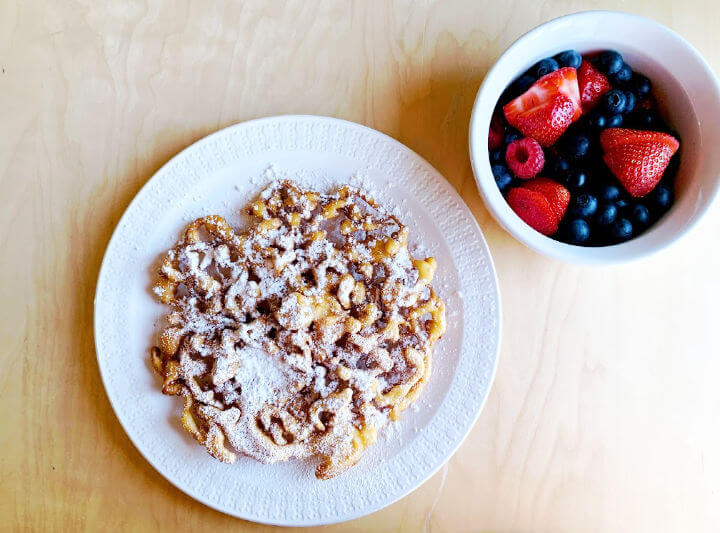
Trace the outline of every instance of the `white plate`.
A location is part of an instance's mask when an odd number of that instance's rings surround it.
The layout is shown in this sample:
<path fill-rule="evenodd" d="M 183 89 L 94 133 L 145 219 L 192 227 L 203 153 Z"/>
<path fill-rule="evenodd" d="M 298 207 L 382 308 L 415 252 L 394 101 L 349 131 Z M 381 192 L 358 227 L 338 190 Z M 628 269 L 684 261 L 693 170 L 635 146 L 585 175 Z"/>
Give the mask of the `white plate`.
<path fill-rule="evenodd" d="M 252 521 L 282 525 L 318 525 L 356 518 L 386 507 L 422 484 L 451 456 L 472 427 L 488 393 L 495 370 L 500 334 L 500 307 L 498 287 L 490 253 L 475 219 L 451 186 L 422 158 L 390 137 L 363 126 L 331 118 L 308 116 L 280 116 L 251 121 L 226 128 L 197 142 L 173 158 L 139 192 L 120 221 L 109 244 L 100 273 L 95 300 L 95 337 L 98 360 L 106 391 L 121 424 L 138 449 L 165 478 L 192 497 L 220 511 Z M 438 275 L 433 284 L 448 304 L 448 331 L 436 346 L 432 377 L 419 401 L 370 448 L 358 465 L 332 480 L 316 481 L 312 466 L 299 461 L 267 466 L 242 457 L 232 466 L 213 460 L 180 426 L 181 399 L 160 394 L 160 382 L 151 369 L 148 352 L 165 308 L 154 300 L 149 290 L 160 255 L 171 246 L 190 219 L 217 212 L 239 227 L 246 222 L 237 212 L 273 177 L 291 177 L 322 190 L 335 183 L 362 181 L 377 199 L 393 208 L 410 227 L 410 241 L 438 259 Z"/>

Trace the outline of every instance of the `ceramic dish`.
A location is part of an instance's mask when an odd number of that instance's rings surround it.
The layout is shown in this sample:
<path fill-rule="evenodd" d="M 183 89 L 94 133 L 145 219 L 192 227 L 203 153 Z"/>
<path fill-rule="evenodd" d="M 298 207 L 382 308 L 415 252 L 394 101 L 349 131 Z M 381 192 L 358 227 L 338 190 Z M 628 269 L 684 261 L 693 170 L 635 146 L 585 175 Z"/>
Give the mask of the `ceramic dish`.
<path fill-rule="evenodd" d="M 471 428 L 482 407 L 494 376 L 500 333 L 500 304 L 497 283 L 490 253 L 473 216 L 451 186 L 427 162 L 395 140 L 363 126 L 330 118 L 306 116 L 283 116 L 252 121 L 227 128 L 196 143 L 169 161 L 138 194 L 123 216 L 109 244 L 99 276 L 95 302 L 95 333 L 98 361 L 107 393 L 119 420 L 135 445 L 160 474 L 197 500 L 226 513 L 257 522 L 295 526 L 324 524 L 357 518 L 391 504 L 419 486 L 453 454 Z M 188 221 L 205 214 L 218 213 L 238 227 L 246 222 L 236 213 L 273 178 L 289 177 L 323 191 L 340 182 L 359 182 L 384 204 L 397 211 L 411 229 L 411 242 L 438 259 L 438 273 L 433 284 L 447 304 L 448 327 L 444 337 L 436 344 L 432 376 L 419 401 L 348 471 L 328 481 L 316 480 L 311 463 L 293 462 L 265 465 L 243 457 L 231 466 L 216 461 L 183 430 L 178 421 L 181 401 L 161 394 L 159 378 L 152 373 L 148 352 L 164 309 L 149 293 L 159 255 L 172 244 Z"/>
<path fill-rule="evenodd" d="M 720 152 L 714 148 L 720 143 L 720 88 L 713 72 L 696 50 L 677 33 L 651 20 L 636 15 L 607 11 L 590 11 L 561 17 L 537 27 L 514 42 L 489 71 L 477 95 L 470 124 L 470 154 L 475 177 L 480 191 L 490 212 L 497 222 L 522 243 L 538 252 L 567 262 L 589 264 L 619 263 L 636 259 L 664 249 L 687 233 L 709 208 L 720 187 Z M 539 60 L 567 49 L 574 49 L 582 53 L 611 49 L 618 50 L 632 67 L 650 78 L 661 107 L 661 113 L 681 135 L 681 164 L 675 183 L 675 204 L 667 214 L 650 229 L 638 237 L 618 245 L 591 248 L 563 243 L 538 233 L 519 218 L 509 206 L 499 190 L 492 175 L 488 151 L 488 131 L 491 115 L 502 92 L 519 75 Z"/>

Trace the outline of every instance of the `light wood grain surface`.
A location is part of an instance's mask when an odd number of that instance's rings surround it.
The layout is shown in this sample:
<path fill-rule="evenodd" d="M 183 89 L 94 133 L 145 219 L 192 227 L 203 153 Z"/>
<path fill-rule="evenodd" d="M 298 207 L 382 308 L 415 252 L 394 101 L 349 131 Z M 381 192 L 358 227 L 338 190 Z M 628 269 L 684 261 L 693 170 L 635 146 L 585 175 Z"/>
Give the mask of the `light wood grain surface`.
<path fill-rule="evenodd" d="M 557 15 L 589 8 L 615 8 L 647 15 L 682 33 L 720 70 L 720 50 L 716 44 L 720 4 L 710 1 L 462 1 L 430 2 L 192 1 L 65 1 L 3 0 L 0 4 L 0 337 L 3 349 L 0 355 L 0 529 L 67 531 L 141 530 L 250 531 L 271 529 L 227 517 L 187 497 L 158 475 L 130 443 L 112 412 L 99 377 L 92 335 L 92 301 L 101 258 L 115 224 L 138 189 L 176 152 L 216 129 L 251 118 L 291 112 L 329 115 L 363 123 L 395 137 L 428 159 L 459 191 L 479 221 L 495 257 L 503 296 L 504 338 L 496 381 L 484 410 L 470 436 L 448 464 L 419 490 L 385 510 L 352 522 L 325 528 L 329 531 L 717 531 L 720 523 L 720 351 L 718 344 L 720 285 L 720 217 L 714 212 L 693 234 L 668 252 L 634 265 L 610 269 L 579 268 L 550 261 L 522 247 L 492 221 L 477 194 L 467 154 L 467 128 L 472 101 L 486 70 L 513 40 L 530 28 Z"/>

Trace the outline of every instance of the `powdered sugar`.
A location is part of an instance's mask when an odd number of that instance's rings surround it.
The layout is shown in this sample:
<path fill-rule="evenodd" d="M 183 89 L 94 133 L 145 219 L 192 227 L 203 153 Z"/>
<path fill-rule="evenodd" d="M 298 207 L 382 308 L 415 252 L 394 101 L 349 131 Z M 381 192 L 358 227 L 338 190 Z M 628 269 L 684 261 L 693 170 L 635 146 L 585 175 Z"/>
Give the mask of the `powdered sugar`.
<path fill-rule="evenodd" d="M 192 401 L 183 424 L 194 415 L 195 421 L 186 425 L 216 458 L 232 463 L 236 455 L 225 446 L 225 436 L 235 450 L 266 463 L 319 454 L 318 477 L 331 477 L 353 465 L 385 424 L 412 403 L 429 374 L 432 345 L 444 330 L 444 305 L 428 285 L 435 268 L 434 260 L 414 260 L 407 248 L 408 230 L 398 219 L 357 189 L 346 185 L 335 193 L 321 195 L 288 181 L 272 182 L 250 207 L 259 220 L 246 234 L 239 235 L 219 216 L 203 217 L 189 226 L 183 239 L 167 253 L 155 293 L 174 308 L 160 346 L 167 360 L 162 371 L 174 394 L 186 394 Z M 177 369 L 170 364 L 179 355 L 181 363 Z"/>
<path fill-rule="evenodd" d="M 281 398 L 297 379 L 296 372 L 278 357 L 267 353 L 264 349 L 255 347 L 245 347 L 238 351 L 240 366 L 233 379 L 240 385 L 242 403 L 244 408 L 256 412 L 265 404 L 270 404 Z"/>

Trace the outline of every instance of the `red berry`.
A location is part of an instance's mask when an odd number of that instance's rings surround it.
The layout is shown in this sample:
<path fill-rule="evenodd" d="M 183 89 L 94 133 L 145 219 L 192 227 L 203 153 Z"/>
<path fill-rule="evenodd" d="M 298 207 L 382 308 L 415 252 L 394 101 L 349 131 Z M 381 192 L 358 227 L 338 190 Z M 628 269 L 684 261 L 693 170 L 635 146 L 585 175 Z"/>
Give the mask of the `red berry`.
<path fill-rule="evenodd" d="M 574 105 L 571 100 L 563 96 L 558 96 L 556 99 L 549 103 L 535 109 L 530 113 L 514 118 L 511 123 L 515 127 L 521 131 L 524 135 L 535 139 L 543 146 L 547 147 L 553 145 L 566 129 L 571 125 L 574 112 Z"/>
<path fill-rule="evenodd" d="M 529 138 L 523 138 L 512 142 L 508 146 L 506 152 L 506 161 L 511 170 L 518 178 L 525 179 L 529 179 L 535 177 L 542 170 L 545 160 L 543 150 L 539 143 L 535 139 Z"/>
<path fill-rule="evenodd" d="M 493 115 L 490 124 L 488 142 L 489 151 L 500 147 L 503 142 L 504 136 L 504 128 L 501 120 L 498 115 Z"/>
<path fill-rule="evenodd" d="M 648 98 L 643 99 L 638 102 L 637 107 L 639 109 L 646 110 L 651 111 L 649 110 L 653 110 L 657 107 L 656 103 L 652 97 L 648 97 Z"/>
<path fill-rule="evenodd" d="M 579 89 L 583 113 L 591 110 L 599 101 L 603 94 L 607 92 L 611 89 L 611 85 L 606 77 L 595 69 L 589 61 L 583 60 L 577 74 L 578 78 Z"/>
<path fill-rule="evenodd" d="M 579 92 L 575 68 L 565 67 L 544 76 L 534 83 L 527 91 L 504 106 L 503 109 L 507 122 L 522 132 L 524 136 L 535 138 L 542 146 L 550 146 L 559 138 L 569 125 L 580 117 L 581 113 Z"/>
<path fill-rule="evenodd" d="M 545 196 L 557 218 L 558 224 L 563 217 L 568 207 L 571 197 L 569 191 L 563 186 L 557 182 L 551 179 L 540 177 L 528 182 L 524 186 L 529 189 L 541 193 Z"/>
<path fill-rule="evenodd" d="M 555 233 L 570 201 L 570 194 L 565 187 L 554 181 L 546 178 L 537 178 L 509 191 L 507 197 L 508 204 L 523 221 L 539 232 L 548 235 Z"/>
<path fill-rule="evenodd" d="M 628 192 L 634 197 L 643 197 L 653 190 L 660 180 L 671 158 L 679 148 L 679 142 L 672 136 L 664 133 L 649 131 L 643 131 L 619 128 L 610 128 L 603 131 L 600 136 L 600 142 L 604 153 L 603 158 L 606 164 Z"/>
<path fill-rule="evenodd" d="M 541 194 L 522 187 L 511 188 L 508 193 L 507 198 L 508 203 L 515 213 L 526 223 L 538 232 L 549 236 L 557 230 L 555 223 L 555 216 L 550 207 L 545 197 Z"/>

